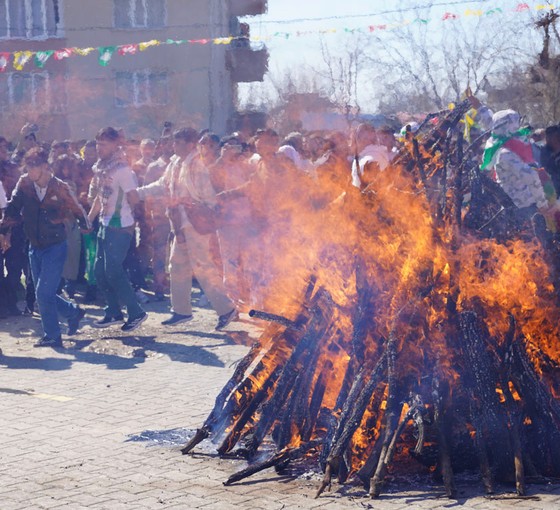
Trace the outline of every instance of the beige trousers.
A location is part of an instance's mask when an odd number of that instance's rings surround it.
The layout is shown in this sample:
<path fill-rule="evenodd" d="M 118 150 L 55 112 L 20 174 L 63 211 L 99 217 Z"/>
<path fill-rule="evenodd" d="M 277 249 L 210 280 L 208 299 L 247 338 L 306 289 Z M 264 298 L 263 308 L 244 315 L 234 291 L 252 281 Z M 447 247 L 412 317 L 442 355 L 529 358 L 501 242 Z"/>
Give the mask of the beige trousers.
<path fill-rule="evenodd" d="M 223 283 L 222 268 L 217 264 L 211 248 L 212 237 L 216 234 L 206 235 L 200 235 L 189 225 L 183 229 L 187 242 L 179 243 L 175 238 L 172 244 L 170 258 L 170 289 L 172 310 L 176 313 L 184 315 L 192 314 L 191 292 L 192 288 L 192 278 L 194 274 L 208 300 L 218 315 L 222 315 L 232 310 L 235 306 L 227 297 Z"/>

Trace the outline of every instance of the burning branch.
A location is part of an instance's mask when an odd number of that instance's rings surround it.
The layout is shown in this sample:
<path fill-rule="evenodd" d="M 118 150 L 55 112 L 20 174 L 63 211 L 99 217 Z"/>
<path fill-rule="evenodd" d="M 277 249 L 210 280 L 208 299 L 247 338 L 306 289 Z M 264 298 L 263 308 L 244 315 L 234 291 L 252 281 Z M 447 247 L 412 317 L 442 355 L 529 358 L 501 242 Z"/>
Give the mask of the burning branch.
<path fill-rule="evenodd" d="M 278 313 L 251 311 L 252 316 L 270 322 L 260 339 L 243 360 L 217 398 L 211 414 L 182 451 L 188 453 L 207 436 L 220 443 L 218 454 L 242 456 L 251 464 L 226 481 L 226 486 L 269 467 L 283 468 L 299 458 L 314 459 L 325 473 L 315 496 L 330 488 L 334 476 L 343 484 L 355 474 L 374 498 L 380 496 L 388 473 L 397 472 L 407 457 L 423 471 L 440 473 L 447 497 L 455 497 L 458 472 L 478 468 L 487 494 L 493 493 L 497 482 L 515 482 L 518 498 L 526 495 L 526 480 L 560 475 L 560 405 L 558 401 L 560 364 L 560 317 L 554 256 L 545 251 L 552 245 L 514 218 L 511 201 L 499 186 L 478 173 L 471 162 L 472 147 L 465 150 L 456 126 L 469 105 L 463 102 L 451 111 L 439 112 L 408 141 L 394 166 L 372 177 L 370 196 L 350 191 L 343 198 L 317 209 L 299 200 L 287 206 L 287 193 L 266 206 L 282 215 L 279 223 L 269 222 L 279 259 L 267 260 L 280 290 L 270 289 L 264 307 Z M 463 193 L 469 183 L 472 196 L 469 211 L 463 216 Z M 323 192 L 314 204 L 325 204 L 324 196 L 342 196 L 339 189 Z M 272 444 L 276 450 L 264 461 L 252 462 Z M 294 189 L 308 189 L 302 183 L 294 182 Z"/>

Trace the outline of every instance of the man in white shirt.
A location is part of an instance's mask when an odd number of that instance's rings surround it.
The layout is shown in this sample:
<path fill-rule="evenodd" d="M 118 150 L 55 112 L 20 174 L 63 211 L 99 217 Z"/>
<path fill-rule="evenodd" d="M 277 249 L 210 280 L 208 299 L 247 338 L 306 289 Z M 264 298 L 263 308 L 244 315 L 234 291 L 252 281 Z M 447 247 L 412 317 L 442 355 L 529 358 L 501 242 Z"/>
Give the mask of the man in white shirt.
<path fill-rule="evenodd" d="M 392 156 L 386 145 L 381 144 L 375 129 L 372 125 L 364 123 L 358 126 L 355 133 L 355 157 L 352 166 L 352 184 L 356 187 L 361 189 L 367 185 L 368 181 L 367 176 L 367 172 L 376 170 L 380 171 L 384 171 L 390 163 Z"/>
<path fill-rule="evenodd" d="M 185 208 L 195 202 L 211 206 L 215 201 L 215 191 L 212 185 L 208 169 L 210 162 L 197 151 L 197 132 L 191 128 L 185 128 L 174 132 L 174 143 L 175 153 L 164 174 L 158 181 L 139 189 L 140 198 L 161 197 L 167 201 L 169 218 L 174 235 L 170 256 L 171 316 L 161 323 L 165 326 L 173 326 L 193 320 L 192 312 L 191 293 L 193 271 L 202 289 L 219 316 L 216 329 L 221 329 L 236 318 L 236 310 L 225 294 L 220 268 L 214 264 L 211 249 L 211 237 L 216 235 L 215 231 L 201 234 L 193 226 Z M 208 135 L 201 140 L 201 145 L 206 146 L 205 141 L 211 142 L 212 136 Z"/>
<path fill-rule="evenodd" d="M 126 307 L 128 317 L 121 330 L 125 332 L 133 331 L 147 318 L 147 314 L 139 304 L 123 265 L 135 232 L 135 221 L 132 210 L 139 201 L 136 176 L 128 164 L 121 150 L 120 133 L 111 127 L 101 129 L 96 137 L 97 152 L 99 159 L 94 168 L 95 175 L 89 194 L 94 199 L 89 217 L 92 221 L 98 214 L 100 219 L 95 270 L 97 284 L 106 299 L 105 317 L 93 324 L 96 328 L 104 328 L 124 321 L 121 309 L 122 304 Z"/>

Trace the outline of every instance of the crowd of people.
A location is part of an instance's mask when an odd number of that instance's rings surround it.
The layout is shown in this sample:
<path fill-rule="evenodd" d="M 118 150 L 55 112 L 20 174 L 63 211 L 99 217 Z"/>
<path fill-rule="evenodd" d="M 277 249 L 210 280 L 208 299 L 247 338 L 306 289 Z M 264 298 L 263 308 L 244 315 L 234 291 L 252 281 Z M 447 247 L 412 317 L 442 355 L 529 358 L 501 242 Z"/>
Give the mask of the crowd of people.
<path fill-rule="evenodd" d="M 124 332 L 134 331 L 148 318 L 143 306 L 148 298 L 159 301 L 170 299 L 170 315 L 161 324 L 169 328 L 193 319 L 191 292 L 194 278 L 218 316 L 217 331 L 237 319 L 238 313 L 262 304 L 258 288 L 269 284 L 264 271 L 277 239 L 266 238 L 270 221 L 282 221 L 286 200 L 278 199 L 278 189 L 307 201 L 317 188 L 333 199 L 345 193 L 357 195 L 367 190 L 373 174 L 387 170 L 405 139 L 413 135 L 417 125 L 410 123 L 398 134 L 393 126 L 375 126 L 362 122 L 349 137 L 341 132 L 290 133 L 282 139 L 273 129 L 259 129 L 249 138 L 235 132 L 222 138 L 210 132 L 181 127 L 173 131 L 167 123 L 159 139 L 127 140 L 124 130 L 107 127 L 99 130 L 94 140 L 41 142 L 38 126 L 26 123 L 16 144 L 0 136 L 0 246 L 0 319 L 13 315 L 40 313 L 43 334 L 34 346 L 63 347 L 60 318 L 67 322 L 67 336 L 77 333 L 85 314 L 78 301 L 90 303 L 104 299 L 104 315 L 91 325 L 99 329 L 119 325 Z M 549 217 L 558 214 L 557 200 L 560 190 L 560 125 L 534 130 L 521 126 L 521 115 L 511 110 L 495 112 L 473 100 L 479 130 L 489 132 L 484 151 L 479 153 L 481 169 L 502 187 L 521 213 L 530 215 L 538 211 Z"/>

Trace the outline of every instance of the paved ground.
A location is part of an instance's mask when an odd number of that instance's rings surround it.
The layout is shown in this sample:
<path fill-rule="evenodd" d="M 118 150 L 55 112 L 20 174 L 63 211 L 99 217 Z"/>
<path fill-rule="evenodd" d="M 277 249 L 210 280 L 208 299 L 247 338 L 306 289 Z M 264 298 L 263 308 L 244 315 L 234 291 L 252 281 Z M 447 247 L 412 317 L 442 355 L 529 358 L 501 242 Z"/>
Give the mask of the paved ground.
<path fill-rule="evenodd" d="M 435 486 L 423 491 L 404 491 L 397 489 L 373 503 L 360 488 L 337 488 L 317 500 L 312 499 L 318 483 L 315 475 L 295 479 L 279 476 L 272 469 L 229 488 L 221 484 L 228 476 L 244 466 L 242 462 L 219 460 L 208 445 L 192 456 L 182 456 L 177 446 L 188 429 L 194 429 L 202 423 L 213 404 L 214 398 L 233 370 L 234 363 L 244 355 L 255 329 L 243 322 L 231 325 L 229 334 L 214 333 L 215 313 L 199 308 L 194 321 L 177 330 L 164 331 L 158 323 L 164 318 L 165 304 L 147 304 L 151 318 L 136 336 L 123 336 L 118 329 L 98 332 L 85 325 L 75 342 L 66 342 L 67 350 L 33 349 L 31 345 L 38 326 L 38 319 L 21 318 L 0 322 L 0 426 L 2 441 L 0 452 L 0 510 L 61 508 L 68 509 L 259 509 L 324 508 L 328 509 L 373 508 L 392 510 L 460 507 L 482 509 L 560 509 L 560 485 L 532 486 L 530 492 L 534 499 L 484 499 L 478 482 L 459 482 L 460 500 L 450 501 L 441 497 L 441 489 Z M 154 446 L 137 440 L 144 431 L 153 431 L 154 439 L 170 439 L 174 445 Z M 89 312 L 99 314 L 99 309 L 89 308 Z M 176 435 L 160 432 L 173 430 Z"/>

